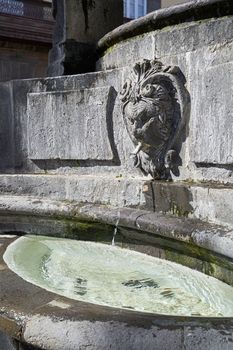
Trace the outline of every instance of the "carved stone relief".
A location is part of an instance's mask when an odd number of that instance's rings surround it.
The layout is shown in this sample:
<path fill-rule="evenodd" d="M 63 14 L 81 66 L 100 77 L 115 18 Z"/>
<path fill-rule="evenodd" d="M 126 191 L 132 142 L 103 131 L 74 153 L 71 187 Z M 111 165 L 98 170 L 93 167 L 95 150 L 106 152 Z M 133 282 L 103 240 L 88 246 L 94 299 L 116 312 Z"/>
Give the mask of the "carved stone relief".
<path fill-rule="evenodd" d="M 135 146 L 132 156 L 134 159 L 135 166 L 140 168 L 145 174 L 149 174 L 155 179 L 168 179 L 175 164 L 176 155 L 177 151 L 175 147 L 177 140 L 180 136 L 180 132 L 185 123 L 185 110 L 186 98 L 183 80 L 181 77 L 181 73 L 178 67 L 165 67 L 161 62 L 154 60 L 144 60 L 134 66 L 132 76 L 125 81 L 121 94 L 122 106 L 124 120 L 129 134 Z"/>

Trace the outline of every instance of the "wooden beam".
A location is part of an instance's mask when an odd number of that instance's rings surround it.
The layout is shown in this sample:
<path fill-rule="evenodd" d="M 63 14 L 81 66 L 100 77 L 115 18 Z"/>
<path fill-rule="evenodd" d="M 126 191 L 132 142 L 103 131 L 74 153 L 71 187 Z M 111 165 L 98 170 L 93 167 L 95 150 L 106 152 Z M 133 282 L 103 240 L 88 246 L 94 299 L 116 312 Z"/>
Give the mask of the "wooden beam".
<path fill-rule="evenodd" d="M 0 39 L 13 39 L 33 42 L 37 42 L 45 44 L 52 44 L 52 37 L 54 22 L 50 21 L 35 19 L 28 18 L 19 16 L 15 16 L 1 13 L 0 16 Z"/>

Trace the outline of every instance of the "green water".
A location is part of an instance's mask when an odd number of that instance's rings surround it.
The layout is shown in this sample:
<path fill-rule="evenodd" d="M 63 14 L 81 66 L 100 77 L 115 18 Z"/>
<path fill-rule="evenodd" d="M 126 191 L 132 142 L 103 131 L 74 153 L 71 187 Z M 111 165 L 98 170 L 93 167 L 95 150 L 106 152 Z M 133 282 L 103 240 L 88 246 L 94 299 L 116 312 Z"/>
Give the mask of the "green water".
<path fill-rule="evenodd" d="M 222 317 L 233 316 L 233 288 L 218 280 L 180 265 L 133 251 L 99 243 L 78 241 L 40 236 L 25 236 L 18 239 L 9 246 L 4 255 L 4 259 L 10 269 L 27 281 L 45 289 L 70 298 L 96 304 L 153 313 L 186 316 L 215 316 Z"/>

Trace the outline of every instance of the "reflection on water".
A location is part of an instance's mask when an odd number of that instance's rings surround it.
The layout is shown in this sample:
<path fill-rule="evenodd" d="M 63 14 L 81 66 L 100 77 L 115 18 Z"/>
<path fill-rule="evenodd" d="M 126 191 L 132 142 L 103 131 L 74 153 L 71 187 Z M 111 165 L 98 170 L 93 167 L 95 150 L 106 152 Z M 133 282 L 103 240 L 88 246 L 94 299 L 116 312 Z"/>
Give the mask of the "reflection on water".
<path fill-rule="evenodd" d="M 132 287 L 136 289 L 139 288 L 144 288 L 148 287 L 157 288 L 159 287 L 158 283 L 156 282 L 150 278 L 145 278 L 147 279 L 135 280 L 131 280 L 121 283 L 125 286 Z"/>
<path fill-rule="evenodd" d="M 218 280 L 180 265 L 143 254 L 113 246 L 108 246 L 104 244 L 38 236 L 26 236 L 18 239 L 7 248 L 4 259 L 11 269 L 26 280 L 48 290 L 67 297 L 97 304 L 163 314 L 190 316 L 233 316 L 233 288 Z"/>

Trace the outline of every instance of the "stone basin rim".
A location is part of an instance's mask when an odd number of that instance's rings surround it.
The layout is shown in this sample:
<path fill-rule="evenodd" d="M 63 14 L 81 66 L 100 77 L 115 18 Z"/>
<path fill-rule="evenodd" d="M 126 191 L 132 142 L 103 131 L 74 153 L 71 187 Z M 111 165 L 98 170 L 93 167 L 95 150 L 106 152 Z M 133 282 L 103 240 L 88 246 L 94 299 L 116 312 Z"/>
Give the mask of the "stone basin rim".
<path fill-rule="evenodd" d="M 100 39 L 97 45 L 98 52 L 102 53 L 110 47 L 123 41 L 142 34 L 169 26 L 184 23 L 189 21 L 195 21 L 217 17 L 220 17 L 233 14 L 233 3 L 231 3 L 227 0 L 194 0 L 186 3 L 177 5 L 167 8 L 154 11 L 143 17 L 136 19 L 124 24 L 110 32 Z"/>
<path fill-rule="evenodd" d="M 24 285 L 30 286 L 36 290 L 40 290 L 43 294 L 48 295 L 51 299 L 59 300 L 57 305 L 54 307 L 59 309 L 63 309 L 63 307 L 59 305 L 59 301 L 64 301 L 64 304 L 73 304 L 75 307 L 75 303 L 80 308 L 80 304 L 92 308 L 92 307 L 100 310 L 100 320 L 106 312 L 112 315 L 116 314 L 118 318 L 121 314 L 128 319 L 129 323 L 133 320 L 142 318 L 148 319 L 148 321 L 154 320 L 154 316 L 155 317 L 162 321 L 169 322 L 169 320 L 184 323 L 182 322 L 187 322 L 194 325 L 196 321 L 200 321 L 204 323 L 211 321 L 215 324 L 227 321 L 232 321 L 233 326 L 233 316 L 225 316 L 221 317 L 213 316 L 178 316 L 174 315 L 162 314 L 151 312 L 146 312 L 134 310 L 127 309 L 123 309 L 115 307 L 93 303 L 91 302 L 72 299 L 68 297 L 60 295 L 33 284 L 23 279 L 8 267 L 3 259 L 3 256 L 9 245 L 21 237 L 20 236 L 14 235 L 11 239 L 9 235 L 0 235 L 0 266 L 4 265 L 5 269 L 10 272 L 13 276 L 13 280 L 17 285 L 19 282 Z M 37 310 L 28 311 L 21 309 L 18 316 L 10 309 L 5 308 L 4 312 L 0 308 L 0 317 L 9 317 L 9 319 L 13 320 L 15 316 L 15 321 L 20 322 L 23 320 L 27 320 Z M 59 316 L 54 311 L 53 316 L 54 319 Z M 77 316 L 78 320 L 80 317 L 78 314 Z M 1 278 L 1 272 L 0 274 L 0 280 Z M 43 307 L 45 305 L 40 305 Z"/>
<path fill-rule="evenodd" d="M 188 243 L 221 255 L 227 258 L 233 259 L 233 228 L 228 226 L 224 226 L 213 224 L 196 219 L 181 217 L 177 217 L 170 214 L 166 214 L 131 208 L 118 208 L 102 205 L 54 200 L 29 196 L 16 196 L 2 195 L 0 198 L 0 216 L 7 215 L 16 215 L 50 218 L 79 221 L 108 224 L 114 226 L 119 218 L 119 226 L 138 230 L 166 238 Z"/>
<path fill-rule="evenodd" d="M 71 326 L 75 327 L 77 334 L 92 331 L 96 328 L 97 332 L 99 327 L 117 327 L 125 329 L 130 329 L 130 327 L 137 327 L 144 330 L 153 329 L 153 327 L 165 327 L 169 330 L 186 327 L 196 327 L 208 330 L 210 327 L 216 329 L 224 327 L 233 327 L 233 317 L 211 317 L 163 315 L 154 313 L 147 313 L 116 308 L 79 301 L 73 300 L 53 293 L 31 284 L 18 276 L 5 266 L 4 270 L 0 271 L 0 281 L 7 284 L 7 280 L 10 275 L 11 288 L 5 288 L 2 292 L 4 296 L 4 302 L 0 309 L 0 329 L 20 341 L 24 341 L 35 346 L 41 346 L 40 328 L 36 334 L 34 329 L 47 324 L 53 326 L 59 340 L 59 327 L 64 327 L 68 331 Z M 19 237 L 9 238 L 9 236 L 0 235 L 0 262 L 2 267 L 2 257 L 8 245 Z M 47 339 L 44 339 L 44 345 L 47 346 Z M 20 290 L 24 291 L 18 296 L 17 294 Z M 25 302 L 25 293 L 29 296 Z M 63 349 L 69 350 L 69 347 Z M 8 326 L 10 321 L 11 327 Z M 53 336 L 51 331 L 51 337 Z"/>
<path fill-rule="evenodd" d="M 0 273 L 1 282 L 3 277 L 10 280 L 10 287 L 14 284 L 16 288 L 8 288 L 6 284 L 5 296 L 7 295 L 0 310 L 0 329 L 21 341 L 25 341 L 35 346 L 41 346 L 41 340 L 40 335 L 35 333 L 35 327 L 43 324 L 56 327 L 56 336 L 59 336 L 59 327 L 64 327 L 67 331 L 71 327 L 76 327 L 78 334 L 83 334 L 99 327 L 118 327 L 127 330 L 131 327 L 137 327 L 144 330 L 156 327 L 165 327 L 172 329 L 187 327 L 194 327 L 206 329 L 224 327 L 233 327 L 233 317 L 197 317 L 171 316 L 118 309 L 69 299 L 44 290 L 25 281 L 5 267 Z M 105 206 L 56 201 L 43 198 L 23 196 L 5 196 L 0 196 L 0 215 L 18 216 L 29 215 L 42 218 L 78 220 L 106 223 L 111 225 L 115 225 L 119 211 L 121 219 L 119 224 L 128 228 L 141 229 L 156 235 L 161 234 L 165 237 L 183 241 L 194 240 L 195 236 L 199 230 L 200 242 L 196 235 L 197 245 L 208 247 L 208 240 L 202 242 L 200 237 L 212 232 L 212 236 L 217 235 L 216 247 L 221 240 L 233 235 L 230 228 L 222 227 L 187 218 L 178 218 L 162 214 L 148 212 L 144 210 L 125 208 L 112 208 Z M 0 266 L 2 260 L 2 256 L 8 246 L 16 237 L 0 234 Z M 28 303 L 25 299 L 25 291 L 29 298 L 35 299 L 28 310 Z M 17 300 L 16 295 L 19 288 L 23 289 L 23 293 Z M 9 329 L 7 328 L 10 321 L 14 325 Z M 46 338 L 43 345 L 49 346 Z M 211 242 L 211 235 L 207 237 Z"/>

